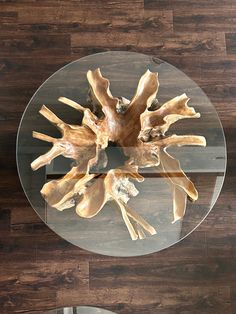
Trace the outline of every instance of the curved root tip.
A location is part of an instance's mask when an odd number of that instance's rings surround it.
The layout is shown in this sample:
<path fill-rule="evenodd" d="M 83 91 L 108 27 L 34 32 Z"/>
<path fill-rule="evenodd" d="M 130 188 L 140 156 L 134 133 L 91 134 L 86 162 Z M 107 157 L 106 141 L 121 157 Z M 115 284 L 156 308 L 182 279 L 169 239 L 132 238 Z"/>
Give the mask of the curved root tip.
<path fill-rule="evenodd" d="M 58 100 L 59 101 L 79 111 L 81 111 L 83 112 L 87 109 L 76 102 L 72 100 L 65 97 L 59 97 Z"/>

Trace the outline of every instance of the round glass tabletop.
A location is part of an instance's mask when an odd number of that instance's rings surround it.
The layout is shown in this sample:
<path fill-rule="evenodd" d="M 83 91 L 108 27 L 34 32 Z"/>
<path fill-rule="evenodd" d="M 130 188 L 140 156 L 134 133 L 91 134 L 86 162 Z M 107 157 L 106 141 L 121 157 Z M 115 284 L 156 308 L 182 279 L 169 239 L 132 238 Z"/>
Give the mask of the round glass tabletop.
<path fill-rule="evenodd" d="M 222 126 L 213 105 L 198 85 L 181 71 L 175 67 L 155 57 L 131 52 L 115 51 L 90 55 L 67 65 L 55 73 L 43 83 L 33 96 L 25 110 L 18 130 L 17 147 L 17 162 L 20 179 L 27 198 L 37 213 L 46 224 L 60 236 L 73 244 L 90 251 L 111 256 L 136 256 L 156 252 L 175 244 L 193 231 L 205 218 L 218 198 L 223 183 L 226 166 L 226 147 Z M 61 136 L 59 130 L 65 137 L 59 142 L 55 139 Z M 110 91 L 105 79 L 110 80 Z M 54 148 L 46 155 L 53 143 Z M 84 111 L 84 107 L 92 109 Z"/>
<path fill-rule="evenodd" d="M 52 310 L 45 312 L 48 314 L 115 314 L 115 313 L 104 309 L 92 307 L 84 306 L 79 306 L 77 307 L 68 307 L 60 308 Z"/>

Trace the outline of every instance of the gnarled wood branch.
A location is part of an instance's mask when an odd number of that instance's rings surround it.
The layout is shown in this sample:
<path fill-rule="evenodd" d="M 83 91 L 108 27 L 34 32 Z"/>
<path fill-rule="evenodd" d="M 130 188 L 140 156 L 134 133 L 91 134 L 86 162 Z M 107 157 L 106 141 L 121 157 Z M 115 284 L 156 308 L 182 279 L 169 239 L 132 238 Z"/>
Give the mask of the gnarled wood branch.
<path fill-rule="evenodd" d="M 77 110 L 83 114 L 82 125 L 70 125 L 65 123 L 45 106 L 41 108 L 40 113 L 60 130 L 62 137 L 58 139 L 38 132 L 32 132 L 35 138 L 52 143 L 52 149 L 32 162 L 31 167 L 35 170 L 49 163 L 59 155 L 75 160 L 75 165 L 63 178 L 46 183 L 40 192 L 49 205 L 59 210 L 75 207 L 77 213 L 80 217 L 89 218 L 96 216 L 109 201 L 113 201 L 117 204 L 130 235 L 133 240 L 145 238 L 145 233 L 154 235 L 157 231 L 137 213 L 131 208 L 127 204 L 131 196 L 135 197 L 139 193 L 131 179 L 141 182 L 145 179 L 139 174 L 139 168 L 151 167 L 162 168 L 164 177 L 168 179 L 173 193 L 173 222 L 183 218 L 186 208 L 187 197 L 193 201 L 197 201 L 198 193 L 193 183 L 181 169 L 179 161 L 172 157 L 166 150 L 170 146 L 197 145 L 206 146 L 205 137 L 193 135 L 165 135 L 172 124 L 181 119 L 188 118 L 199 118 L 200 114 L 195 112 L 194 108 L 188 106 L 189 99 L 185 93 L 174 98 L 157 108 L 157 94 L 159 86 L 158 75 L 147 70 L 139 81 L 137 89 L 132 99 L 128 100 L 120 95 L 114 98 L 111 92 L 109 80 L 102 76 L 100 69 L 87 71 L 87 77 L 90 87 L 89 97 L 93 105 L 98 106 L 99 117 L 88 108 L 66 97 L 60 97 L 59 101 Z M 124 153 L 128 158 L 124 166 L 99 173 L 92 173 L 92 167 L 97 164 L 103 170 L 106 166 L 108 161 L 105 150 L 108 146 L 110 141 L 121 147 Z"/>

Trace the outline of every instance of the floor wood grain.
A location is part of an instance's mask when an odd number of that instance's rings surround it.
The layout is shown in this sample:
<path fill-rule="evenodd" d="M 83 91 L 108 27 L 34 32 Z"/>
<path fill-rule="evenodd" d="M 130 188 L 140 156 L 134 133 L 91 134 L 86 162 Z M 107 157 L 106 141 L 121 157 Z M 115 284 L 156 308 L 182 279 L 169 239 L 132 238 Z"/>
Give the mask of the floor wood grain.
<path fill-rule="evenodd" d="M 162 0 L 90 0 L 44 0 L 0 0 L 0 165 L 1 169 L 0 194 L 0 313 L 40 313 L 56 307 L 78 305 L 92 305 L 107 308 L 119 314 L 235 314 L 236 298 L 236 235 L 235 231 L 236 215 L 236 128 L 235 124 L 236 112 L 235 102 L 236 98 L 236 5 L 234 0 L 180 0 L 176 1 Z M 29 100 L 37 88 L 54 72 L 67 63 L 89 54 L 113 49 L 134 51 L 153 54 L 171 63 L 182 70 L 199 84 L 215 105 L 224 126 L 228 150 L 228 170 L 222 192 L 214 208 L 202 225 L 187 238 L 171 248 L 158 253 L 138 258 L 123 259 L 96 255 L 73 246 L 57 236 L 40 220 L 24 196 L 17 174 L 15 162 L 15 145 L 17 129 L 22 114 Z"/>

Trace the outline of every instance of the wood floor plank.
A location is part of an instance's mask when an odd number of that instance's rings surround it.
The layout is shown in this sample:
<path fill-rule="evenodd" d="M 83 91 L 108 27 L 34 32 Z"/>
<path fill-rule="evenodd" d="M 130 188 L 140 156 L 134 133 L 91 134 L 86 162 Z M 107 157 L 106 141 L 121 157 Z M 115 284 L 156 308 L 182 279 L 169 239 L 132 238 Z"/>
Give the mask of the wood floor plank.
<path fill-rule="evenodd" d="M 145 10 L 146 8 L 150 9 L 157 8 L 163 9 L 164 8 L 169 9 L 167 8 L 176 9 L 181 9 L 187 11 L 189 11 L 199 9 L 210 9 L 215 10 L 220 9 L 224 10 L 225 9 L 231 9 L 235 7 L 235 3 L 234 0 L 210 0 L 206 2 L 205 0 L 182 0 L 174 1 L 174 2 L 170 0 L 144 0 L 144 6 Z"/>
<path fill-rule="evenodd" d="M 236 305 L 236 287 L 234 284 L 231 288 L 231 300 L 232 308 L 234 309 Z"/>
<path fill-rule="evenodd" d="M 1 263 L 5 263 L 14 262 L 19 264 L 23 264 L 27 261 L 35 262 L 36 258 L 36 243 L 34 238 L 32 237 L 11 237 L 10 238 L 9 233 L 7 237 L 1 237 L 0 242 L 0 259 Z"/>
<path fill-rule="evenodd" d="M 157 286 L 150 287 L 136 286 L 131 288 L 127 287 L 107 289 L 105 288 L 101 288 L 96 291 L 90 291 L 88 295 L 84 290 L 79 297 L 76 290 L 63 289 L 58 291 L 57 295 L 58 305 L 63 305 L 70 295 L 71 304 L 75 306 L 78 299 L 81 304 L 84 304 L 84 300 L 89 299 L 90 301 L 89 305 L 95 305 L 102 306 L 115 312 L 115 313 L 128 314 L 140 314 L 144 313 L 151 314 L 155 313 L 160 314 L 174 314 L 178 313 L 199 314 L 214 314 L 212 313 L 221 314 L 230 311 L 230 288 L 227 286 L 207 288 L 203 286 L 183 287 L 176 286 L 166 287 Z M 119 298 L 117 302 L 117 295 Z"/>
<path fill-rule="evenodd" d="M 19 88 L 24 86 L 31 90 L 38 87 L 42 83 L 50 76 L 59 69 L 73 60 L 70 55 L 66 56 L 55 55 L 49 56 L 46 58 L 42 55 L 39 57 L 37 57 L 37 64 L 35 61 L 29 54 L 19 57 L 18 55 L 14 56 L 5 56 L 0 58 L 0 71 L 1 87 L 0 96 L 2 100 L 4 95 L 6 97 L 11 95 L 15 97 L 23 94 L 26 96 L 30 95 L 24 91 Z"/>
<path fill-rule="evenodd" d="M 233 231 L 224 230 L 224 229 L 220 230 L 218 229 L 217 231 L 215 230 L 208 231 L 206 234 L 207 250 L 207 255 L 211 257 L 217 257 L 221 255 L 225 257 L 229 257 L 233 259 L 235 259 L 236 255 L 236 244 L 235 246 L 236 241 L 236 237 Z"/>
<path fill-rule="evenodd" d="M 22 31 L 29 31 L 33 33 L 39 32 L 41 33 L 74 33 L 106 31 L 109 32 L 116 30 L 126 32 L 135 31 L 152 30 L 159 33 L 169 32 L 173 31 L 173 16 L 171 10 L 158 10 L 154 11 L 146 10 L 143 14 L 143 10 L 133 11 L 131 16 L 127 14 L 127 10 L 121 14 L 111 15 L 109 11 L 101 9 L 97 10 L 82 12 L 81 10 L 77 10 L 73 8 L 67 10 L 67 8 L 63 10 L 63 14 L 65 13 L 68 15 L 59 18 L 54 16 L 50 23 L 45 23 L 45 19 L 49 19 L 51 15 L 45 12 L 48 10 L 45 7 L 43 11 L 34 16 L 29 12 L 29 18 L 23 14 L 19 12 L 19 29 Z M 52 14 L 55 14 L 55 10 L 52 9 Z M 1 27 L 6 27 L 6 24 Z M 28 23 L 24 22 L 26 19 Z"/>
<path fill-rule="evenodd" d="M 234 314 L 236 303 L 235 269 L 236 253 L 235 249 L 236 197 L 235 193 L 236 177 L 236 129 L 235 125 L 236 73 L 236 4 L 234 0 L 136 0 L 132 1 L 122 0 L 59 0 L 0 0 L 0 224 L 0 313 L 43 313 L 47 310 L 62 306 L 91 305 L 106 308 L 118 314 Z M 44 224 L 31 207 L 21 187 L 16 168 L 15 149 L 17 130 L 22 113 L 34 92 L 50 75 L 69 62 L 89 54 L 108 50 L 127 50 L 151 54 L 172 64 L 184 72 L 202 88 L 215 106 L 223 125 L 226 137 L 228 157 L 226 178 L 220 197 L 203 223 L 186 238 L 173 246 L 160 252 L 137 258 L 117 258 L 90 253 L 65 241 Z M 196 183 L 204 186 L 203 181 Z"/>
<path fill-rule="evenodd" d="M 7 11 L 3 10 L 5 11 L 0 11 L 0 24 L 7 23 L 13 23 L 17 22 L 18 18 L 18 13 L 15 11 Z"/>
<path fill-rule="evenodd" d="M 36 223 L 41 222 L 41 220 L 34 210 L 33 210 L 29 204 L 27 205 L 29 206 L 17 206 L 11 207 L 11 225 L 15 225 L 31 223 L 32 224 Z"/>
<path fill-rule="evenodd" d="M 194 285 L 209 287 L 214 286 L 223 286 L 226 280 L 230 284 L 234 283 L 236 279 L 236 273 L 234 261 L 230 258 L 223 257 L 221 258 L 201 258 L 174 260 L 169 260 L 163 263 L 163 261 L 137 262 L 127 264 L 127 262 L 122 262 L 115 266 L 112 262 L 104 262 L 101 264 L 96 262 L 90 262 L 90 289 L 98 289 L 103 287 L 104 285 L 108 288 L 120 288 L 129 285 L 130 287 L 143 286 L 150 287 L 154 286 L 169 287 L 175 285 L 195 286 Z"/>
<path fill-rule="evenodd" d="M 72 53 L 75 53 L 83 47 L 104 48 L 129 50 L 154 54 L 154 55 L 163 56 L 168 52 L 169 55 L 211 55 L 225 55 L 225 40 L 224 33 L 215 33 L 213 37 L 210 33 L 200 33 L 202 34 L 194 33 L 184 33 L 166 34 L 162 38 L 158 33 L 152 32 L 144 32 L 140 33 L 132 32 L 128 33 L 120 32 L 102 32 L 104 33 L 94 32 L 92 37 L 90 32 L 71 34 L 71 41 Z"/>
<path fill-rule="evenodd" d="M 70 35 L 41 35 L 21 34 L 17 35 L 13 33 L 14 34 L 0 35 L 0 57 L 7 57 L 10 53 L 14 56 L 24 55 L 31 52 L 31 57 L 41 56 L 46 53 L 49 55 L 67 55 L 70 51 Z"/>
<path fill-rule="evenodd" d="M 232 54 L 235 55 L 236 53 L 236 43 L 235 45 L 236 39 L 236 33 L 226 33 L 226 46 L 227 54 L 232 55 Z"/>
<path fill-rule="evenodd" d="M 93 0 L 89 2 L 74 2 L 68 1 L 49 7 L 47 5 L 41 5 L 37 7 L 29 5 L 29 6 L 18 7 L 18 18 L 19 24 L 39 24 L 44 23 L 45 25 L 49 24 L 59 25 L 77 23 L 82 26 L 99 24 L 99 22 L 105 27 L 108 20 L 112 24 L 112 20 L 117 21 L 133 21 L 129 18 L 132 16 L 133 20 L 142 17 L 143 13 L 143 0 L 136 0 L 132 3 L 125 1 L 105 1 L 107 2 Z M 102 23 L 102 17 L 104 17 L 104 22 Z"/>
<path fill-rule="evenodd" d="M 173 11 L 173 19 L 174 31 L 186 31 L 186 27 L 190 32 L 214 31 L 213 32 L 217 31 L 232 32 L 236 30 L 236 6 L 234 9 L 230 8 L 226 9 L 219 8 L 211 9 L 205 8 L 190 10 L 182 11 L 184 10 L 177 9 Z"/>

